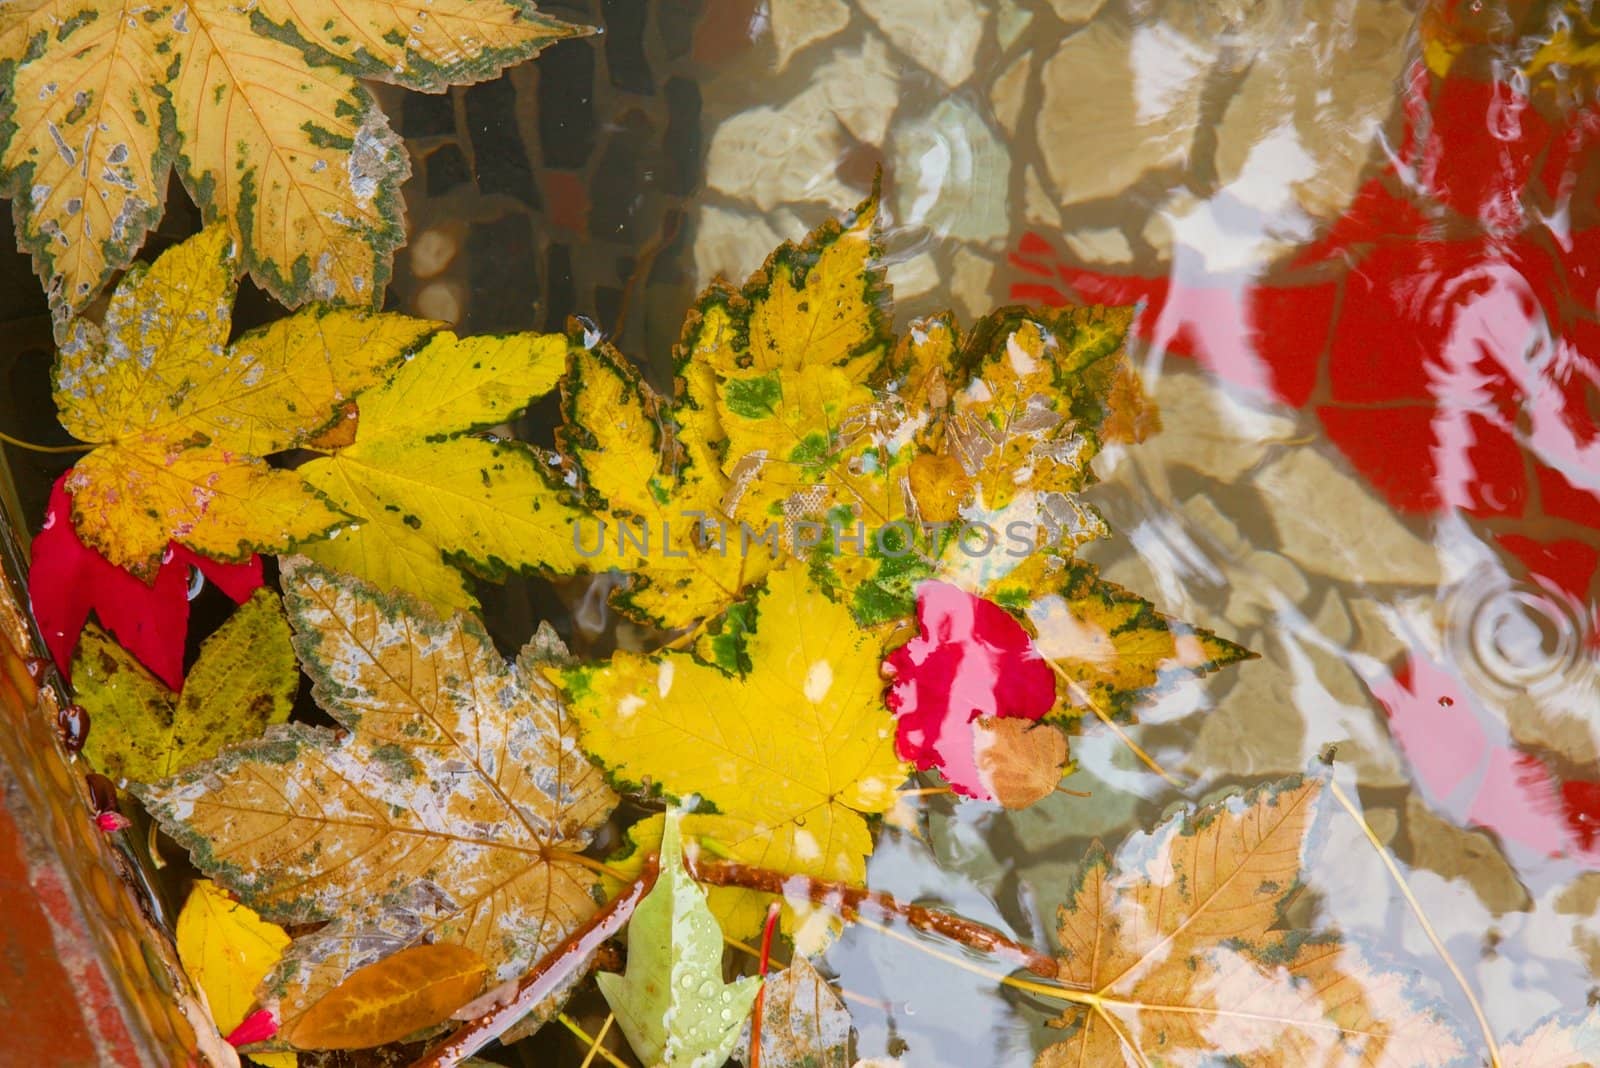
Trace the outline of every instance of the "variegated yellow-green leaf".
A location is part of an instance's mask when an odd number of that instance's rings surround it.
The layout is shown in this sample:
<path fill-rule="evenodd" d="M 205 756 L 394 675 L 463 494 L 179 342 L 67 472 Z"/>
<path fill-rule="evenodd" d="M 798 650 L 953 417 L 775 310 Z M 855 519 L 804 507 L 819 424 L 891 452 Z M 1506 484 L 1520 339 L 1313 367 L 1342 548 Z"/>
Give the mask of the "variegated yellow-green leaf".
<path fill-rule="evenodd" d="M 262 588 L 243 604 L 206 640 L 180 694 L 171 692 L 98 627 L 86 629 L 74 661 L 74 690 L 78 701 L 89 713 L 93 727 L 83 752 L 92 764 L 110 776 L 141 782 L 155 782 L 215 755 L 223 746 L 252 739 L 269 725 L 287 720 L 299 685 L 299 671 L 277 594 Z"/>
<path fill-rule="evenodd" d="M 648 785 L 678 799 L 698 794 L 716 813 L 684 816 L 685 835 L 712 839 L 733 858 L 782 871 L 861 882 L 872 843 L 865 816 L 888 811 L 907 772 L 894 751 L 891 720 L 882 702 L 880 639 L 856 625 L 847 609 L 817 590 L 801 565 L 791 563 L 770 574 L 754 603 L 752 625 L 720 663 L 678 651 L 648 656 L 618 652 L 606 665 L 568 669 L 562 677 L 582 729 L 583 746 L 620 781 Z M 747 937 L 759 928 L 766 904 L 748 890 L 712 889 L 711 905 L 731 937 Z M 648 851 L 655 829 L 635 828 L 635 841 Z"/>
<path fill-rule="evenodd" d="M 849 483 L 853 476 L 871 476 L 834 462 L 841 443 L 835 438 L 850 414 L 868 407 L 875 398 L 867 385 L 892 343 L 886 316 L 888 297 L 877 238 L 878 198 L 875 193 L 843 224 L 828 222 L 799 245 L 781 245 L 730 304 L 731 328 L 697 354 L 715 374 L 717 415 L 726 437 L 724 468 L 735 484 L 736 518 L 761 523 L 781 514 L 788 496 L 832 479 Z"/>
<path fill-rule="evenodd" d="M 241 559 L 256 551 L 280 551 L 349 520 L 294 473 L 267 466 L 265 456 L 298 446 L 335 418 L 338 405 L 372 382 L 438 324 L 397 315 L 310 308 L 229 342 L 238 246 L 219 225 L 167 251 L 152 266 L 131 268 L 112 298 L 102 326 L 76 319 L 55 368 L 55 399 L 64 427 L 96 448 L 76 464 L 67 481 L 77 533 L 114 563 L 149 578 L 171 540 L 218 559 Z"/>
<path fill-rule="evenodd" d="M 448 333 L 438 335 L 387 381 L 361 395 L 355 441 L 301 467 L 297 472 L 341 510 L 363 521 L 360 526 L 302 550 L 313 559 L 364 578 L 382 590 L 400 590 L 425 600 L 443 615 L 476 605 L 463 574 L 449 561 L 459 561 L 477 573 L 498 579 L 508 570 L 547 568 L 571 574 L 581 563 L 574 536 L 582 512 L 568 502 L 550 462 L 519 442 L 493 440 L 472 432 L 504 423 L 554 386 L 566 364 L 567 342 L 561 335 L 519 335 L 460 339 Z"/>
<path fill-rule="evenodd" d="M 288 1036 L 306 1011 L 355 970 L 425 940 L 460 945 L 484 959 L 495 983 L 517 976 L 594 912 L 596 873 L 576 858 L 609 814 L 616 799 L 576 745 L 576 731 L 552 686 L 534 664 L 514 668 L 503 660 L 478 622 L 461 614 L 443 621 L 423 608 L 296 558 L 284 561 L 282 579 L 297 650 L 318 702 L 348 734 L 301 724 L 281 725 L 169 780 L 135 789 L 149 811 L 188 849 L 199 866 L 264 916 L 288 924 L 333 922 L 296 940 L 268 984 Z"/>
<path fill-rule="evenodd" d="M 897 341 L 889 332 L 889 296 L 880 259 L 876 192 L 841 223 L 826 223 L 800 244 L 783 244 L 739 290 L 719 281 L 701 297 L 682 334 L 674 403 L 661 403 L 614 352 L 574 344 L 563 443 L 581 472 L 594 514 L 585 544 L 591 567 L 619 566 L 638 575 L 618 606 L 668 631 L 723 612 L 781 556 L 804 557 L 827 585 L 847 598 L 859 622 L 879 623 L 910 613 L 917 582 L 949 572 L 976 543 L 984 554 L 1000 555 L 999 533 L 1020 530 L 1020 540 L 1068 553 L 1107 529 L 1078 493 L 1094 481 L 1089 465 L 1106 433 L 1125 438 L 1157 420 L 1123 351 L 1132 309 L 1004 310 L 986 317 L 965 337 L 949 314 L 913 323 Z"/>
<path fill-rule="evenodd" d="M 621 567 L 630 577 L 631 583 L 617 602 L 637 618 L 671 628 L 699 618 L 717 616 L 740 599 L 742 590 L 765 575 L 771 564 L 771 552 L 744 552 L 720 499 L 727 483 L 705 453 L 697 457 L 673 437 L 659 399 L 633 368 L 608 345 L 573 345 L 570 372 L 563 384 L 565 422 L 561 437 L 562 450 L 582 468 L 585 493 L 594 515 L 583 520 L 576 532 L 578 549 L 588 568 Z M 697 534 L 708 517 L 719 526 L 720 546 Z"/>
<path fill-rule="evenodd" d="M 1097 568 L 1082 560 L 1057 568 L 1027 569 L 1008 578 L 994 592 L 999 600 L 1021 607 L 1036 633 L 1035 644 L 1041 655 L 1054 663 L 1065 683 L 1066 705 L 1081 710 L 1092 708 L 1116 717 L 1127 718 L 1140 703 L 1153 698 L 1184 679 L 1202 676 L 1234 663 L 1253 658 L 1256 654 L 1207 630 L 1163 615 L 1147 600 L 1099 577 Z"/>
<path fill-rule="evenodd" d="M 46 286 L 59 325 L 85 306 L 114 272 L 126 266 L 161 213 L 169 172 L 174 166 L 208 221 L 222 224 L 242 249 L 243 264 L 268 291 L 291 307 L 315 298 L 377 307 L 388 278 L 393 250 L 404 241 L 398 187 L 410 171 L 403 147 L 359 78 L 374 78 L 429 91 L 483 79 L 559 40 L 585 31 L 542 15 L 526 0 L 352 0 L 333 6 L 300 0 L 125 3 L 121 0 L 13 0 L 0 6 L 0 184 L 14 201 L 19 234 Z"/>

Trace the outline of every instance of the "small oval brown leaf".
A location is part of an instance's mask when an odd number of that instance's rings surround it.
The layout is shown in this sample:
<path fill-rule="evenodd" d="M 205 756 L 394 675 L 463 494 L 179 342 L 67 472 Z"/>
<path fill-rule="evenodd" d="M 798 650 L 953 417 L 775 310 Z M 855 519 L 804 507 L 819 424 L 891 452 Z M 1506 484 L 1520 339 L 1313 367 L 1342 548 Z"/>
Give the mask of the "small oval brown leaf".
<path fill-rule="evenodd" d="M 356 971 L 309 1009 L 284 1037 L 295 1047 L 307 1049 L 352 1049 L 372 1047 L 399 1040 L 414 1033 L 446 1021 L 455 1010 L 478 995 L 483 987 L 487 969 L 479 955 L 466 947 L 445 943 L 412 946 Z"/>
<path fill-rule="evenodd" d="M 1069 754 L 1066 736 L 1053 725 L 1016 718 L 982 717 L 973 723 L 976 761 L 980 776 L 993 798 L 1009 809 L 1021 809 L 1051 795 L 1059 784 Z"/>

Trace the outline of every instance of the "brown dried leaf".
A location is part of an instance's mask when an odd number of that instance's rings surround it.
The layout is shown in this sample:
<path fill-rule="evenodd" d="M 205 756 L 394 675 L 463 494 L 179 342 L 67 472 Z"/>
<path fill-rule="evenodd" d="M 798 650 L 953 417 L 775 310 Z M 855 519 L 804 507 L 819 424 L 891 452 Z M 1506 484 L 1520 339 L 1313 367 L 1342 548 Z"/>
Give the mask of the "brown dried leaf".
<path fill-rule="evenodd" d="M 851 1018 L 841 998 L 805 957 L 797 954 L 788 967 L 767 977 L 765 984 L 760 1063 L 767 1068 L 848 1068 L 850 1063 Z M 749 1051 L 750 1028 L 748 1023 L 735 1049 Z"/>
<path fill-rule="evenodd" d="M 1451 1064 L 1463 1051 L 1450 1025 L 1413 999 L 1406 978 L 1374 969 L 1334 937 L 1276 930 L 1297 885 L 1302 848 L 1321 783 L 1289 780 L 1167 822 L 1152 834 L 1136 836 L 1120 851 L 1116 874 L 1098 846 L 1060 916 L 1061 980 L 1085 992 L 1056 1025 L 1072 1031 L 1067 1039 L 1042 1051 L 1035 1068 L 1203 1065 L 1225 1061 L 1253 1068 L 1348 1065 L 1366 1068 L 1429 1068 Z"/>
<path fill-rule="evenodd" d="M 1600 1010 L 1592 1010 L 1580 1018 L 1550 1017 L 1542 1021 L 1516 1043 L 1501 1050 L 1501 1068 L 1600 1068 Z"/>
<path fill-rule="evenodd" d="M 357 970 L 307 1010 L 283 1036 L 291 1044 L 304 1048 L 357 1049 L 394 1042 L 442 1022 L 482 989 L 487 970 L 483 959 L 472 950 L 445 942 L 413 946 Z"/>
<path fill-rule="evenodd" d="M 495 982 L 518 976 L 594 912 L 597 874 L 577 860 L 616 799 L 576 746 L 575 730 L 553 686 L 543 676 L 506 664 L 476 620 L 460 615 L 442 621 L 411 601 L 393 599 L 297 558 L 283 562 L 285 601 L 315 698 L 348 733 L 289 723 L 138 793 L 154 816 L 193 853 L 196 863 L 262 913 L 283 924 L 336 921 L 295 941 L 265 986 L 280 1002 L 283 1027 L 298 1038 L 298 1018 L 351 973 L 406 947 L 437 940 L 467 947 L 486 961 Z"/>
<path fill-rule="evenodd" d="M 990 795 L 1008 809 L 1025 808 L 1053 793 L 1061 781 L 1069 752 L 1066 736 L 1054 725 L 1011 717 L 981 717 L 973 723 L 975 757 L 980 776 Z"/>

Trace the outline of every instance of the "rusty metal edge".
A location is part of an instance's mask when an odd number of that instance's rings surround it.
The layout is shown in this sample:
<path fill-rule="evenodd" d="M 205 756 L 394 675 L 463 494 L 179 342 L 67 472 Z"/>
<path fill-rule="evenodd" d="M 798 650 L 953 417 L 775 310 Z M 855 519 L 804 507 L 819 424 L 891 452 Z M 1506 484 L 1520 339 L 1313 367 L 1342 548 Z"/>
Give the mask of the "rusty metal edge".
<path fill-rule="evenodd" d="M 223 1041 L 200 996 L 183 971 L 137 858 L 95 827 L 81 761 L 65 752 L 54 728 L 55 711 L 68 696 L 52 685 L 34 689 L 8 684 L 0 690 L 0 799 L 21 840 L 28 883 L 50 922 L 57 958 L 71 979 L 79 1019 L 102 1065 L 131 1068 L 173 1068 L 196 1065 L 236 1068 L 239 1059 Z M 43 655 L 43 642 L 27 605 L 25 554 L 16 533 L 23 519 L 13 513 L 14 492 L 0 494 L 0 655 L 14 680 L 21 657 Z M 30 1005 L 0 1005 L 0 1015 L 31 1012 Z M 0 458 L 0 480 L 11 483 L 9 467 Z"/>

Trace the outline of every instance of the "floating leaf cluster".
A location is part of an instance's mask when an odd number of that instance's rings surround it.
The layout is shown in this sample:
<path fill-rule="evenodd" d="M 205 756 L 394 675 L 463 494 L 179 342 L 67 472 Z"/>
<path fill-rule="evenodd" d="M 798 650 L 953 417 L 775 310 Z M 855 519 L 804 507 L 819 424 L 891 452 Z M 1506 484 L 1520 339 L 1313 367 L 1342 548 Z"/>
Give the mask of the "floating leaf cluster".
<path fill-rule="evenodd" d="M 1084 715 L 1127 720 L 1152 694 L 1250 655 L 1101 578 L 1076 549 L 1109 531 L 1082 496 L 1102 444 L 1137 441 L 1160 424 L 1125 357 L 1126 309 L 1001 310 L 964 333 L 948 315 L 916 322 L 897 338 L 879 260 L 876 195 L 848 218 L 778 250 L 742 288 L 718 282 L 689 315 L 671 397 L 657 395 L 620 353 L 584 334 L 461 339 L 415 319 L 319 306 L 229 340 L 239 241 L 220 225 L 128 274 L 101 324 L 72 321 L 56 376 L 67 427 L 95 448 L 64 481 L 55 514 L 82 551 L 156 590 L 170 545 L 215 561 L 276 552 L 283 599 L 259 590 L 206 645 L 181 690 L 153 678 L 99 629 L 84 635 L 73 675 L 104 734 L 86 752 L 131 789 L 206 876 L 186 908 L 190 966 L 211 973 L 219 1017 L 266 1011 L 271 1034 L 246 1031 L 247 1052 L 359 1048 L 436 1035 L 454 1013 L 470 1016 L 590 924 L 619 887 L 661 871 L 629 922 L 627 971 L 597 981 L 643 1063 L 714 1065 L 757 1042 L 767 1064 L 851 1064 L 848 1013 L 805 955 L 857 912 L 839 908 L 841 888 L 860 888 L 881 825 L 903 807 L 912 770 L 940 772 L 957 795 L 1021 808 L 1053 793 L 1071 766 L 1067 735 Z M 1057 973 L 1038 987 L 1064 1007 L 1038 1065 L 1293 1064 L 1448 1065 L 1468 1056 L 1460 1029 L 1429 992 L 1336 936 L 1289 922 L 1322 779 L 1290 780 L 1174 817 L 1110 856 L 1096 847 L 1062 897 Z M 508 664 L 475 614 L 475 583 L 534 568 L 565 575 L 611 568 L 627 575 L 616 605 L 653 629 L 657 647 L 583 662 L 544 629 Z M 835 890 L 783 896 L 781 918 L 794 960 L 768 981 L 764 1030 L 740 1032 L 759 981 L 724 978 L 723 939 L 754 939 L 772 902 L 770 881 L 696 886 L 695 863 L 711 855 L 739 870 Z M 494 436 L 534 399 L 559 388 L 564 420 L 552 452 Z M 302 670 L 332 727 L 284 720 Z M 1587 1026 L 1537 1032 L 1516 1048 L 1583 1048 Z M 216 979 L 218 946 L 249 956 L 230 987 Z M 619 793 L 646 813 L 620 826 Z M 598 856 L 613 827 L 628 841 Z"/>

